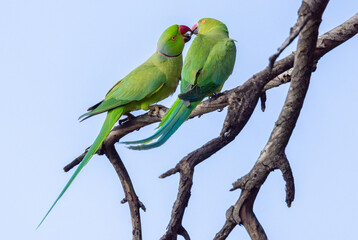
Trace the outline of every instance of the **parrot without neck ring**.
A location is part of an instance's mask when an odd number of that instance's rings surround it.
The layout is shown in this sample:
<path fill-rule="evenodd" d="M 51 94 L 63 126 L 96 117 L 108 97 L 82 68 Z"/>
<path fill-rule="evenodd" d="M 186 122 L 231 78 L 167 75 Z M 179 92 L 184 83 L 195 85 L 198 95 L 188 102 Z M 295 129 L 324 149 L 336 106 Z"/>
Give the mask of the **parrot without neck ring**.
<path fill-rule="evenodd" d="M 224 83 L 232 73 L 234 67 L 236 55 L 236 47 L 233 39 L 229 38 L 227 26 L 216 19 L 208 18 L 202 18 L 198 23 L 193 26 L 192 30 L 193 34 L 197 34 L 186 56 L 182 72 L 182 78 L 180 88 L 180 93 L 177 100 L 164 116 L 161 121 L 155 134 L 148 138 L 142 140 L 123 142 L 125 144 L 130 144 L 129 148 L 136 150 L 144 150 L 154 148 L 160 146 L 166 142 L 169 138 L 181 125 L 200 102 L 206 97 L 220 91 Z M 154 142 L 151 142 L 155 139 L 158 139 Z"/>
<path fill-rule="evenodd" d="M 66 191 L 78 174 L 96 152 L 114 125 L 122 115 L 138 109 L 148 110 L 150 105 L 162 100 L 172 94 L 175 90 L 181 77 L 182 61 L 182 53 L 185 43 L 190 40 L 191 34 L 186 34 L 192 30 L 189 27 L 182 25 L 173 25 L 165 30 L 160 37 L 157 44 L 157 50 L 148 60 L 131 72 L 125 77 L 113 86 L 101 102 L 88 109 L 88 112 L 79 117 L 84 120 L 100 113 L 107 112 L 107 115 L 99 134 L 83 159 L 57 198 L 40 223 L 37 228 L 41 225 L 58 201 Z"/>

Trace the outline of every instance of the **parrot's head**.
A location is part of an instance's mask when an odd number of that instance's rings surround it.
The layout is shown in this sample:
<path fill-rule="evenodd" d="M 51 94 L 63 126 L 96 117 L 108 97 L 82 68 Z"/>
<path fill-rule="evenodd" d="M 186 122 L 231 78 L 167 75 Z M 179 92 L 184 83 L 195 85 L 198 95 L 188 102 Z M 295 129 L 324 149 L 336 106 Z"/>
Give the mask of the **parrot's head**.
<path fill-rule="evenodd" d="M 157 49 L 160 53 L 165 55 L 168 56 L 177 56 L 181 54 L 183 50 L 184 46 L 184 44 L 190 40 L 191 38 L 191 29 L 188 27 L 184 25 L 174 25 L 169 27 L 168 27 L 162 34 L 159 39 L 157 45 Z"/>
<path fill-rule="evenodd" d="M 211 18 L 202 18 L 193 26 L 191 30 L 193 34 L 204 34 L 209 32 L 213 30 L 217 30 L 224 31 L 228 33 L 228 30 L 225 24 L 218 20 Z"/>

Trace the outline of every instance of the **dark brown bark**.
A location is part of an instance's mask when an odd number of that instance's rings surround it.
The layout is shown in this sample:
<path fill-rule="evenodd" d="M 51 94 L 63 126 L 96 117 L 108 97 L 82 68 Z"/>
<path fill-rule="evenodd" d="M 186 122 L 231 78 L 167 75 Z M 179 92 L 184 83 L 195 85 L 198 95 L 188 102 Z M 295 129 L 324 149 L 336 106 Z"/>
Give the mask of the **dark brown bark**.
<path fill-rule="evenodd" d="M 122 161 L 114 147 L 114 144 L 106 144 L 104 150 L 107 157 L 110 161 L 114 168 L 120 180 L 125 194 L 125 198 L 120 202 L 123 203 L 128 202 L 130 210 L 132 225 L 133 230 L 132 231 L 132 240 L 142 240 L 142 233 L 140 215 L 140 209 L 146 210 L 144 205 L 140 202 L 136 194 L 130 178 L 128 173 Z"/>

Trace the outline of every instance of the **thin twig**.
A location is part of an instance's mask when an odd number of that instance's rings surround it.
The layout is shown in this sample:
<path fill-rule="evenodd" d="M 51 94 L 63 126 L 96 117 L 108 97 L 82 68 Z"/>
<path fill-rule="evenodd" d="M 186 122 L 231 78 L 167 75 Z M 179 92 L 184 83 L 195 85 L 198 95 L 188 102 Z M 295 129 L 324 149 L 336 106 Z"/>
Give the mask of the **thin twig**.
<path fill-rule="evenodd" d="M 142 232 L 140 216 L 140 207 L 145 211 L 146 210 L 142 202 L 140 202 L 136 194 L 130 178 L 128 173 L 122 161 L 114 147 L 114 144 L 105 144 L 105 154 L 112 164 L 117 173 L 122 185 L 125 195 L 125 201 L 121 202 L 128 202 L 130 210 L 132 223 L 132 240 L 142 240 Z"/>
<path fill-rule="evenodd" d="M 273 69 L 272 68 L 276 60 L 279 56 L 292 42 L 298 35 L 303 28 L 307 22 L 311 17 L 311 14 L 309 13 L 303 15 L 299 15 L 299 17 L 295 24 L 290 30 L 290 35 L 278 49 L 277 53 L 276 53 L 269 58 L 269 69 Z"/>

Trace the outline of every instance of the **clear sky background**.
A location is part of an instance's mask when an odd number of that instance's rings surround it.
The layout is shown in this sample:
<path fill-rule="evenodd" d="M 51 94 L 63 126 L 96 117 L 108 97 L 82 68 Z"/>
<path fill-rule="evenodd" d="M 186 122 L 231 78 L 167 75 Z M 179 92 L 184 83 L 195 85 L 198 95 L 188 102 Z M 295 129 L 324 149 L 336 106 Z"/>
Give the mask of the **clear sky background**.
<path fill-rule="evenodd" d="M 260 1 L 210 1 L 87 1 L 30 1 L 2 0 L 0 4 L 0 49 L 1 111 L 0 126 L 1 134 L 0 215 L 0 239 L 37 239 L 41 240 L 74 239 L 131 239 L 131 222 L 127 204 L 119 204 L 124 196 L 119 180 L 112 166 L 104 156 L 94 156 L 53 210 L 39 230 L 34 230 L 73 173 L 63 173 L 62 167 L 82 153 L 95 140 L 105 115 L 94 117 L 80 124 L 77 119 L 90 106 L 98 102 L 115 83 L 148 58 L 155 50 L 157 40 L 164 29 L 173 24 L 194 25 L 201 17 L 214 17 L 227 24 L 231 37 L 237 40 L 237 58 L 234 72 L 225 85 L 224 90 L 238 86 L 267 65 L 268 59 L 284 41 L 297 18 L 297 12 L 301 2 L 284 0 Z M 358 69 L 357 65 L 358 37 L 355 37 L 324 56 L 313 74 L 309 91 L 297 125 L 287 148 L 287 155 L 292 166 L 296 185 L 296 197 L 290 209 L 285 204 L 285 184 L 279 171 L 271 173 L 258 195 L 254 210 L 270 239 L 354 239 L 358 212 L 358 192 L 356 188 L 358 180 L 357 146 L 358 122 L 357 107 Z M 250 170 L 267 141 L 284 102 L 288 89 L 287 85 L 268 91 L 267 110 L 263 114 L 258 107 L 241 134 L 229 145 L 196 168 L 191 198 L 183 222 L 192 239 L 212 239 L 225 222 L 225 212 L 238 198 L 240 191 L 229 192 L 232 183 Z M 220 113 L 216 112 L 186 122 L 163 147 L 148 151 L 132 151 L 117 143 L 116 147 L 130 174 L 139 198 L 148 209 L 141 213 L 144 239 L 159 239 L 165 232 L 178 189 L 178 174 L 162 180 L 157 177 L 174 166 L 183 157 L 219 134 L 227 110 Z M 320 29 L 321 34 L 339 25 L 358 11 L 357 0 L 332 1 L 328 4 Z M 127 136 L 123 140 L 133 140 L 149 136 L 155 128 L 155 124 Z M 250 239 L 243 227 L 236 227 L 228 239 Z M 295 41 L 281 56 L 286 56 L 297 47 Z M 161 103 L 168 106 L 173 103 L 177 93 Z"/>

